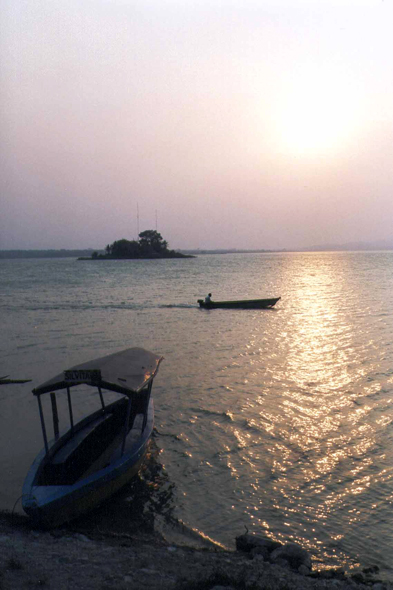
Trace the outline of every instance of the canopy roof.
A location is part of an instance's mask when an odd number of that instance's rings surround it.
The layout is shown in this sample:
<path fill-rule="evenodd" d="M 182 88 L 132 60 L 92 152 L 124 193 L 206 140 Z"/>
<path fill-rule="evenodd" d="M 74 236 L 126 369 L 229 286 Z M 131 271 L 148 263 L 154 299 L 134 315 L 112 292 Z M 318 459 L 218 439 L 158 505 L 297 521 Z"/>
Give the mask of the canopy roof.
<path fill-rule="evenodd" d="M 75 366 L 52 378 L 33 390 L 34 395 L 39 395 L 83 383 L 93 386 L 97 386 L 128 395 L 141 391 L 156 375 L 160 362 L 164 358 L 141 348 L 130 348 L 125 350 Z"/>

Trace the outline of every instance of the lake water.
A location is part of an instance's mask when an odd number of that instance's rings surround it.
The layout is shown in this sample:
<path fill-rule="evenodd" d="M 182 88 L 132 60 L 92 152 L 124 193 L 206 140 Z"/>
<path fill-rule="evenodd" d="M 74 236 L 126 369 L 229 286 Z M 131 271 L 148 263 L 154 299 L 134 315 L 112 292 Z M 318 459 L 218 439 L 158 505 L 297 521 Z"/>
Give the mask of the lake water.
<path fill-rule="evenodd" d="M 393 252 L 346 253 L 294 253 L 207 255 L 192 259 L 151 261 L 0 260 L 1 290 L 0 375 L 33 379 L 31 384 L 0 387 L 0 462 L 3 475 L 0 486 L 0 507 L 12 510 L 20 495 L 25 473 L 42 444 L 36 401 L 30 389 L 72 365 L 132 346 L 141 346 L 165 357 L 153 388 L 156 412 L 155 463 L 160 476 L 144 474 L 152 493 L 148 510 L 161 511 L 231 548 L 235 537 L 248 529 L 281 540 L 296 540 L 328 565 L 378 565 L 384 577 L 393 579 L 393 548 L 392 506 L 393 494 Z M 214 299 L 282 297 L 272 310 L 200 310 L 195 301 L 211 291 Z"/>

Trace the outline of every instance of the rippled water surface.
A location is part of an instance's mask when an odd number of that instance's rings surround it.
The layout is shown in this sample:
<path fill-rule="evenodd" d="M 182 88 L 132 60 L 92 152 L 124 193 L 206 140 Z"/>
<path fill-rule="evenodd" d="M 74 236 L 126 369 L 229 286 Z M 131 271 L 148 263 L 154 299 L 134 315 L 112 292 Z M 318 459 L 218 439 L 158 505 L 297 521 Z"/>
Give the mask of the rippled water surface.
<path fill-rule="evenodd" d="M 33 379 L 32 387 L 74 364 L 131 346 L 142 346 L 165 356 L 154 386 L 157 431 L 154 439 L 163 476 L 151 484 L 165 499 L 163 510 L 225 545 L 232 547 L 235 535 L 244 533 L 244 527 L 280 539 L 295 539 L 328 564 L 379 565 L 385 577 L 393 578 L 392 500 L 393 496 L 393 252 L 365 253 L 302 253 L 213 255 L 184 260 L 149 261 L 1 260 L 1 374 Z M 0 388 L 0 460 L 4 476 L 0 485 L 0 507 L 11 509 L 20 495 L 25 473 L 42 444 L 35 400 L 29 384 Z M 282 296 L 273 310 L 199 310 L 195 301 L 211 290 L 214 300 Z"/>

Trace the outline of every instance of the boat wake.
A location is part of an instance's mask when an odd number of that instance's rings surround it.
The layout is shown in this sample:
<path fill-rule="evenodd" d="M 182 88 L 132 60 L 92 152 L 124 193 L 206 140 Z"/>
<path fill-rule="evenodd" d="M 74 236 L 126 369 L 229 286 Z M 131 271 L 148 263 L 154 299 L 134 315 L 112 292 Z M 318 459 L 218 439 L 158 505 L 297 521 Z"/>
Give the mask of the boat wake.
<path fill-rule="evenodd" d="M 196 307 L 195 305 L 191 304 L 164 304 L 159 306 L 160 308 L 169 309 L 173 309 L 171 308 L 178 309 L 191 309 Z"/>
<path fill-rule="evenodd" d="M 55 303 L 32 304 L 27 307 L 23 307 L 24 310 L 36 312 L 45 311 L 45 312 L 58 311 L 70 311 L 74 312 L 81 311 L 91 311 L 102 310 L 106 311 L 115 310 L 130 310 L 139 311 L 147 309 L 193 309 L 197 307 L 192 304 L 159 304 L 147 302 L 142 303 L 136 303 L 127 301 L 123 301 L 118 303 L 96 304 L 98 303 L 88 302 L 75 303 L 73 302 L 61 304 Z M 11 306 L 7 306 L 6 311 L 16 311 L 16 308 Z"/>

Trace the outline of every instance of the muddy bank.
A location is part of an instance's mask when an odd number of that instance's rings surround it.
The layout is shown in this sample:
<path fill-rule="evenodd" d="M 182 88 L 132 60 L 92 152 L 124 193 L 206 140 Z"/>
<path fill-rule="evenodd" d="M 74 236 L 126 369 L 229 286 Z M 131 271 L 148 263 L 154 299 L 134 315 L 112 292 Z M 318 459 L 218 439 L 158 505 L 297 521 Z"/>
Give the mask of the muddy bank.
<path fill-rule="evenodd" d="M 32 529 L 29 520 L 22 516 L 3 513 L 0 517 L 0 590 L 41 587 L 56 590 L 127 590 L 136 589 L 159 590 L 209 590 L 213 588 L 241 590 L 317 590 L 322 589 L 349 590 L 393 590 L 393 584 L 378 580 L 378 572 L 358 572 L 348 577 L 341 571 L 300 574 L 288 568 L 269 563 L 261 553 L 223 550 L 219 548 L 199 549 L 167 542 L 163 535 L 152 532 L 144 534 L 139 531 L 135 534 L 102 532 L 70 527 L 47 532 Z"/>

